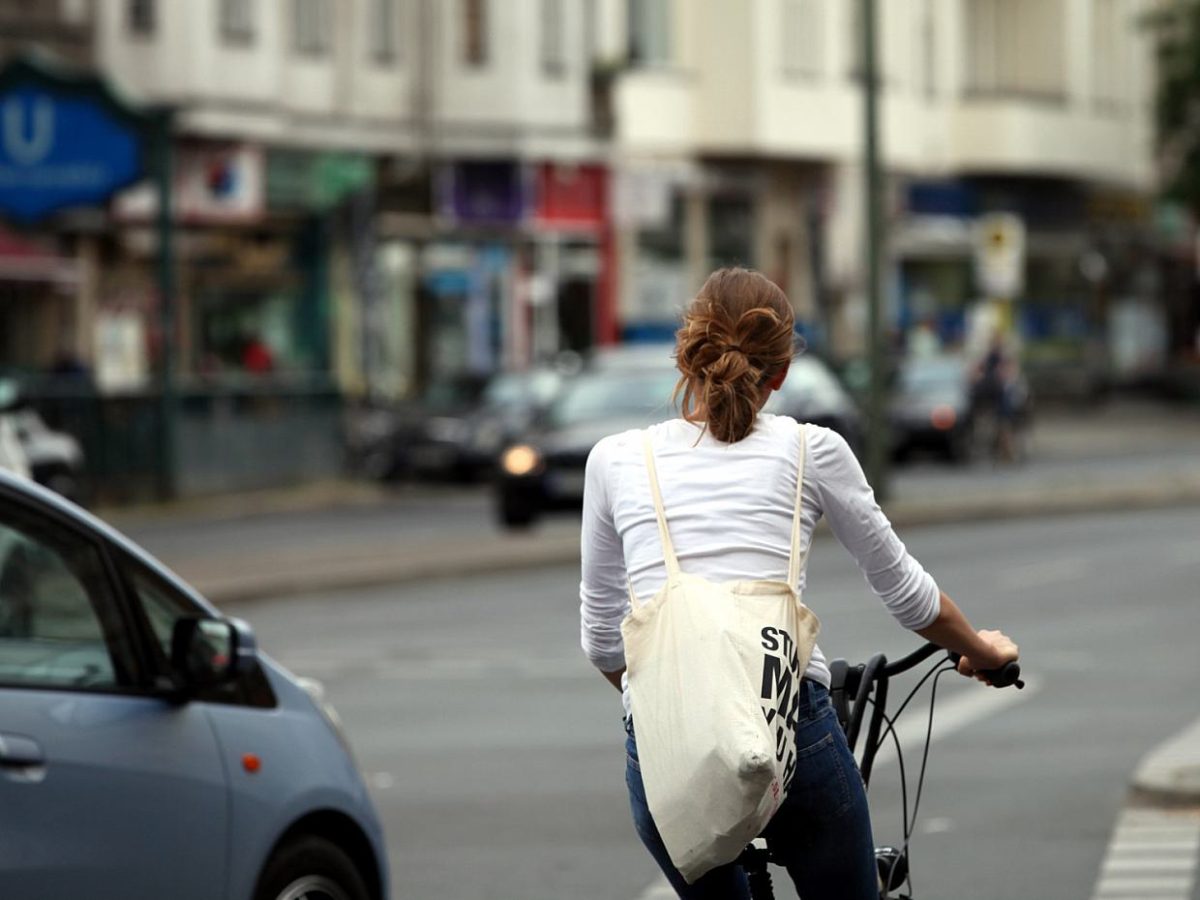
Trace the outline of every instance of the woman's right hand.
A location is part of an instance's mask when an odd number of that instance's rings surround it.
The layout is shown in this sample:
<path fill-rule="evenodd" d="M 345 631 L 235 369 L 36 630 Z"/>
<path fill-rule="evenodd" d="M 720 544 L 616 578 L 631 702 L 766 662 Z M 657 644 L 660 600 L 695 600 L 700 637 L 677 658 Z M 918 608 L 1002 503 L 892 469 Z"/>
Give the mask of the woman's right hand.
<path fill-rule="evenodd" d="M 958 662 L 958 672 L 967 677 L 974 677 L 985 683 L 989 683 L 982 671 L 999 669 L 1007 663 L 1019 659 L 1019 647 L 1002 631 L 981 629 L 976 633 L 981 645 L 979 649 L 970 655 L 963 655 Z"/>

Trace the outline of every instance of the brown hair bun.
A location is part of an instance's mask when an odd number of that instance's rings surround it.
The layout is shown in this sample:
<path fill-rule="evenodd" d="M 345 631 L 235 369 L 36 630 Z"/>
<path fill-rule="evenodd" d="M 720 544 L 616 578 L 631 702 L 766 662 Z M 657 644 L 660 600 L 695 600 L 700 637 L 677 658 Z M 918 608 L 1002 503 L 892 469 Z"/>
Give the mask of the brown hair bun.
<path fill-rule="evenodd" d="M 762 402 L 764 383 L 788 364 L 793 354 L 794 315 L 790 303 L 780 288 L 758 272 L 742 268 L 719 269 L 710 275 L 685 314 L 682 326 L 677 332 L 676 359 L 681 376 L 674 392 L 677 398 L 682 390 L 681 415 L 694 424 L 704 423 L 717 439 L 731 444 L 749 435 Z"/>

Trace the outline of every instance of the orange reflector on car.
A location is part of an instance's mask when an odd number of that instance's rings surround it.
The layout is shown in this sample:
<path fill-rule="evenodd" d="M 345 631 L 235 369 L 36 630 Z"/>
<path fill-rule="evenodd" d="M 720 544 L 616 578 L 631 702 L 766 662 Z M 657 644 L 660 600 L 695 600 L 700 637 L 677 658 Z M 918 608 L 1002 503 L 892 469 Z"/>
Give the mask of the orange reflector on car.
<path fill-rule="evenodd" d="M 252 753 L 247 753 L 242 755 L 242 764 L 245 771 L 252 774 L 257 773 L 261 768 L 261 760 L 259 756 Z"/>
<path fill-rule="evenodd" d="M 957 418 L 955 410 L 950 405 L 938 405 L 930 412 L 930 419 L 931 423 L 935 429 L 943 431 L 949 430 L 953 428 Z"/>

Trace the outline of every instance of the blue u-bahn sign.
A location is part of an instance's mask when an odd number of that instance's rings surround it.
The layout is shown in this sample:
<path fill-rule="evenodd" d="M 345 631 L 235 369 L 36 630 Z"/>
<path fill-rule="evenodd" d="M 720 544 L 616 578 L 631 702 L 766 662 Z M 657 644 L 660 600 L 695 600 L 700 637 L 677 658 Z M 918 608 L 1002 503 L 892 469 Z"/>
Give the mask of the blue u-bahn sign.
<path fill-rule="evenodd" d="M 141 179 L 146 174 L 147 118 L 119 101 L 105 82 L 94 76 L 62 73 L 27 59 L 19 59 L 0 70 L 0 216 L 21 223 L 33 223 L 63 209 L 103 204 L 117 191 Z"/>

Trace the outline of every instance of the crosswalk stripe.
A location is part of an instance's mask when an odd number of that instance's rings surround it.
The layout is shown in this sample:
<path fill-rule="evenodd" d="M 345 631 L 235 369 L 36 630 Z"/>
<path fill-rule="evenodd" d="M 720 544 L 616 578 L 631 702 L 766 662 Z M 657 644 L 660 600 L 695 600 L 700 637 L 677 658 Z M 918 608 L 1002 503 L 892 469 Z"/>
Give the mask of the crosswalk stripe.
<path fill-rule="evenodd" d="M 1200 840 L 1200 813 L 1135 808 L 1122 811 L 1115 825 L 1091 900 L 1190 900 L 1194 886 Z"/>

